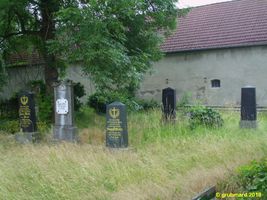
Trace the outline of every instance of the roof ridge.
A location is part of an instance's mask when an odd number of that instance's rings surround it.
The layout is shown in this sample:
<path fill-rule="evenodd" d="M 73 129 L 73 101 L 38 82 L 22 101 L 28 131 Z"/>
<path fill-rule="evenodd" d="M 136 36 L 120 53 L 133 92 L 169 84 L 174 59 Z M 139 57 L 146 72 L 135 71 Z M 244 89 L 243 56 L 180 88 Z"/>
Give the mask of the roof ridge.
<path fill-rule="evenodd" d="M 192 8 L 193 9 L 194 8 L 205 7 L 214 5 L 227 3 L 232 2 L 241 1 L 245 1 L 243 0 L 228 0 L 221 2 L 217 2 L 203 5 L 196 6 L 192 7 L 188 7 L 188 8 Z"/>

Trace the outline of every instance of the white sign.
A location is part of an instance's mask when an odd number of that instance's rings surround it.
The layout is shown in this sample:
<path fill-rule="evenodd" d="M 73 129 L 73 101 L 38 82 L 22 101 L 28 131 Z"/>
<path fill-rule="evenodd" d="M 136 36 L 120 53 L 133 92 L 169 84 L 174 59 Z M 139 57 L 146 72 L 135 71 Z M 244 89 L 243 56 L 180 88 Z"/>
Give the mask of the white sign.
<path fill-rule="evenodd" d="M 68 100 L 66 99 L 58 99 L 56 102 L 56 112 L 59 114 L 67 114 L 68 112 Z"/>

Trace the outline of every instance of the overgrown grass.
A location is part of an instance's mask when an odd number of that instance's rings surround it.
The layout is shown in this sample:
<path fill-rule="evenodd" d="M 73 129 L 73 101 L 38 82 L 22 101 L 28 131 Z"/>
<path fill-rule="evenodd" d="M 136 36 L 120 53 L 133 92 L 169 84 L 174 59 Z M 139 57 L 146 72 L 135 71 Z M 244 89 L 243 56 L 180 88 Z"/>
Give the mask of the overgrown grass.
<path fill-rule="evenodd" d="M 132 113 L 128 116 L 129 150 L 110 150 L 104 147 L 105 125 L 105 117 L 97 116 L 90 109 L 76 115 L 76 122 L 80 129 L 83 144 L 76 144 L 62 143 L 57 145 L 48 143 L 21 145 L 15 143 L 12 138 L 1 136 L 0 141 L 0 199 L 65 199 L 117 199 L 177 199 L 186 200 L 191 198 L 198 192 L 224 178 L 235 168 L 254 159 L 258 160 L 267 156 L 267 118 L 265 114 L 259 114 L 259 125 L 257 130 L 245 129 L 239 129 L 239 113 L 231 112 L 223 112 L 224 126 L 218 129 L 210 129 L 201 127 L 191 130 L 188 126 L 186 117 L 180 116 L 175 124 L 162 124 L 161 119 L 161 112 L 157 110 L 146 113 Z"/>

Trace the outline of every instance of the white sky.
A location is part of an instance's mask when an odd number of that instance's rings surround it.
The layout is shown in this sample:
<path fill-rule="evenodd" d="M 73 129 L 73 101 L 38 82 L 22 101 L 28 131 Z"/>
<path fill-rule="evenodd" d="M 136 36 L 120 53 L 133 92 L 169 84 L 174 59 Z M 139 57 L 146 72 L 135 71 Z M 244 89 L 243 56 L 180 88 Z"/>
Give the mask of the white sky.
<path fill-rule="evenodd" d="M 192 7 L 203 5 L 215 3 L 229 1 L 231 0 L 179 0 L 178 6 L 179 8 Z"/>

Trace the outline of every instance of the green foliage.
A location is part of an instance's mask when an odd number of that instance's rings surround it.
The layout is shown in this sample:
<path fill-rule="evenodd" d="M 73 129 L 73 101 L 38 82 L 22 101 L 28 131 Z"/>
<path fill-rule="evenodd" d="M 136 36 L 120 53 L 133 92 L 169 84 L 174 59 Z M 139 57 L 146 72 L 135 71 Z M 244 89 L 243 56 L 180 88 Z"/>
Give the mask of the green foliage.
<path fill-rule="evenodd" d="M 45 75 L 46 85 L 51 86 L 50 80 L 58 78 L 55 69 L 63 76 L 66 62 L 75 62 L 79 61 L 83 64 L 85 74 L 89 74 L 94 81 L 99 91 L 107 90 L 106 91 L 122 89 L 131 91 L 131 95 L 137 89 L 144 73 L 151 67 L 151 63 L 160 59 L 162 55 L 160 49 L 160 45 L 164 37 L 174 29 L 176 24 L 177 15 L 181 16 L 186 13 L 186 10 L 177 10 L 176 5 L 177 0 L 155 0 L 151 1 L 135 0 L 108 0 L 104 1 L 94 0 L 70 0 L 66 1 L 44 0 L 0 0 L 0 48 L 4 50 L 6 59 L 14 53 L 21 52 L 27 53 L 38 52 L 44 58 L 46 71 Z"/>
<path fill-rule="evenodd" d="M 160 108 L 160 104 L 155 100 L 153 99 L 149 100 L 140 99 L 136 100 L 137 102 L 140 106 L 142 110 L 148 111 L 153 109 Z"/>
<path fill-rule="evenodd" d="M 0 57 L 0 92 L 3 86 L 6 82 L 6 77 L 7 75 L 5 69 L 5 65 L 3 64 L 1 56 Z"/>
<path fill-rule="evenodd" d="M 183 94 L 179 100 L 177 104 L 177 108 L 182 107 L 188 106 L 190 102 L 190 100 L 192 97 L 192 95 L 191 94 L 186 92 L 186 93 Z"/>
<path fill-rule="evenodd" d="M 38 119 L 39 121 L 48 122 L 52 123 L 53 107 L 53 100 L 52 96 L 49 95 L 39 94 L 36 99 L 37 99 L 37 104 L 39 109 L 38 112 Z"/>
<path fill-rule="evenodd" d="M 143 108 L 132 98 L 122 93 L 115 92 L 103 93 L 97 92 L 90 96 L 89 95 L 88 103 L 87 103 L 90 107 L 94 108 L 97 112 L 102 113 L 106 113 L 106 105 L 107 105 L 115 101 L 118 101 L 124 103 L 127 107 L 128 110 L 133 111 L 139 110 Z"/>
<path fill-rule="evenodd" d="M 51 123 L 52 122 L 53 108 L 53 99 L 51 95 L 46 94 L 46 88 L 45 83 L 41 80 L 37 81 L 32 81 L 28 84 L 30 84 L 32 89 L 35 93 L 35 97 L 36 103 L 38 107 L 38 121 Z"/>
<path fill-rule="evenodd" d="M 9 99 L 5 100 L 1 100 L 0 103 L 0 113 L 1 119 L 9 120 L 13 120 L 18 118 L 18 100 L 17 93 L 16 93 Z"/>
<path fill-rule="evenodd" d="M 37 124 L 37 128 L 38 132 L 37 139 L 36 137 L 37 141 L 39 141 L 44 140 L 47 135 L 48 132 L 49 134 L 49 130 L 51 126 L 50 123 L 43 121 L 38 121 Z"/>
<path fill-rule="evenodd" d="M 223 120 L 219 112 L 216 111 L 210 108 L 209 108 L 202 106 L 193 106 L 189 111 L 190 116 L 189 120 L 190 128 L 194 129 L 195 128 L 198 126 L 203 125 L 207 127 L 221 127 L 223 124 Z"/>
<path fill-rule="evenodd" d="M 266 159 L 259 162 L 255 161 L 252 162 L 248 165 L 244 166 L 239 169 L 239 173 L 237 177 L 238 181 L 241 186 L 242 189 L 248 192 L 261 192 L 262 194 L 262 196 L 267 196 L 267 161 Z"/>
<path fill-rule="evenodd" d="M 111 0 L 103 1 L 94 0 L 90 1 L 83 1 L 79 7 L 67 7 L 57 12 L 58 28 L 56 34 L 56 39 L 49 42 L 51 52 L 56 53 L 65 57 L 71 62 L 81 61 L 84 65 L 84 72 L 91 75 L 98 90 L 104 92 L 112 90 L 131 90 L 132 93 L 137 89 L 142 76 L 151 66 L 151 61 L 158 61 L 161 57 L 160 44 L 165 34 L 159 34 L 158 30 L 163 30 L 167 33 L 174 28 L 176 23 L 177 11 L 174 0 L 156 1 L 131 0 L 127 1 L 123 0 Z"/>
<path fill-rule="evenodd" d="M 75 111 L 79 111 L 82 105 L 81 100 L 80 102 L 80 98 L 86 95 L 84 88 L 84 87 L 79 81 L 78 83 L 74 83 L 73 89 L 74 91 L 73 90 L 74 96 L 74 109 Z"/>
<path fill-rule="evenodd" d="M 20 131 L 20 127 L 19 122 L 18 120 L 4 120 L 6 121 L 1 121 L 0 124 L 0 131 L 3 131 L 5 133 L 9 133 L 13 134 Z"/>

